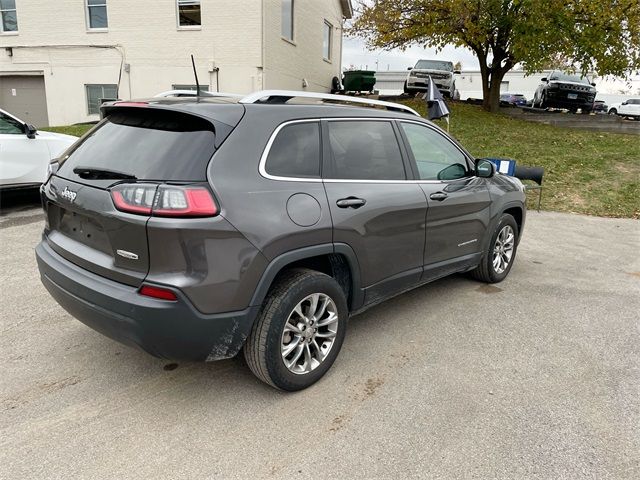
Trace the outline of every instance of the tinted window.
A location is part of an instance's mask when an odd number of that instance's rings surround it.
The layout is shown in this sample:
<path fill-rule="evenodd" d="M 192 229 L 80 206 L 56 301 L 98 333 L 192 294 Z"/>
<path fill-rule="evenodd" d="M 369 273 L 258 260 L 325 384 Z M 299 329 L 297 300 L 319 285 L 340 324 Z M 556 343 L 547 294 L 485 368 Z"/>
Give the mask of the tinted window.
<path fill-rule="evenodd" d="M 74 149 L 59 170 L 59 174 L 68 178 L 74 178 L 73 168 L 84 167 L 113 170 L 130 174 L 142 180 L 206 181 L 206 167 L 215 150 L 215 136 L 212 125 L 208 122 L 193 116 L 178 113 L 140 108 L 128 109 L 122 107 L 121 112 L 115 112 L 109 116 L 78 145 Z"/>
<path fill-rule="evenodd" d="M 24 128 L 22 124 L 16 120 L 10 117 L 0 113 L 0 134 L 24 134 Z"/>
<path fill-rule="evenodd" d="M 405 180 L 406 176 L 400 151 L 394 131 L 391 123 L 384 121 L 329 121 L 328 125 L 330 142 L 332 153 L 331 166 L 325 178 L 373 180 Z"/>
<path fill-rule="evenodd" d="M 416 162 L 420 180 L 450 180 L 463 177 L 467 174 L 467 166 L 466 157 L 454 144 L 433 129 L 418 124 L 401 122 L 401 124 Z"/>
<path fill-rule="evenodd" d="M 318 178 L 320 174 L 320 145 L 319 124 L 315 122 L 305 122 L 288 125 L 282 128 L 276 137 L 269 151 L 265 168 L 270 175 L 288 177 L 313 177 Z"/>

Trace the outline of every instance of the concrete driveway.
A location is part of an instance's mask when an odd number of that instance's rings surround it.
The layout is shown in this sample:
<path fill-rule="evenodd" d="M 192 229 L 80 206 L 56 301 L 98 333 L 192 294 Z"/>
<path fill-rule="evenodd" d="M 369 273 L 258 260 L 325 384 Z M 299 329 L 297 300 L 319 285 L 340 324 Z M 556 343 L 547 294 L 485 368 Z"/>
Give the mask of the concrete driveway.
<path fill-rule="evenodd" d="M 353 319 L 340 357 L 325 379 L 306 391 L 294 394 L 280 393 L 255 380 L 241 359 L 209 364 L 170 364 L 112 342 L 68 316 L 48 295 L 39 280 L 33 251 L 43 227 L 39 210 L 24 208 L 0 218 L 1 271 L 0 324 L 0 479 L 209 478 L 458 478 L 640 479 L 640 221 L 530 212 L 518 258 L 509 278 L 498 286 L 483 285 L 460 276 L 445 279 L 392 300 Z"/>

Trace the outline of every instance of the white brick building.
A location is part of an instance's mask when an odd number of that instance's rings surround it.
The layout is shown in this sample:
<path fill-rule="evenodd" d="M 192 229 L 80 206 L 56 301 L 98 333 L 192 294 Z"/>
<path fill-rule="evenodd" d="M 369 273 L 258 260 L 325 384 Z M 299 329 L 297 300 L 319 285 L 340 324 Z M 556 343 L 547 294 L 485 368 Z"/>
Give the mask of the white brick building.
<path fill-rule="evenodd" d="M 189 88 L 195 84 L 190 58 L 194 54 L 200 83 L 210 90 L 240 93 L 276 88 L 317 91 L 329 91 L 332 77 L 340 75 L 343 20 L 352 16 L 351 0 L 138 0 L 134 1 L 122 0 L 0 0 L 0 106 L 39 126 L 68 124 L 98 119 L 97 109 L 100 98 L 141 98 L 176 88 Z"/>

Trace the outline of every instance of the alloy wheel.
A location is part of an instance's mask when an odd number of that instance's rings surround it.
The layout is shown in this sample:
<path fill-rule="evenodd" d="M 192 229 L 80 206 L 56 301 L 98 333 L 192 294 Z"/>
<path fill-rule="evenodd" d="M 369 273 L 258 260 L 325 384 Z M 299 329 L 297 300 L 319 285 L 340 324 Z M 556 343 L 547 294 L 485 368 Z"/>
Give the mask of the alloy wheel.
<path fill-rule="evenodd" d="M 493 256 L 492 260 L 494 271 L 498 274 L 502 274 L 508 267 L 512 259 L 515 246 L 515 236 L 513 228 L 509 225 L 505 225 L 500 231 L 496 239 L 493 250 Z"/>
<path fill-rule="evenodd" d="M 337 307 L 333 300 L 327 295 L 322 293 L 315 293 L 308 296 L 298 303 L 288 317 L 284 327 L 281 342 L 281 353 L 283 361 L 288 370 L 296 374 L 306 374 L 318 367 L 328 356 L 334 344 L 338 329 L 339 320 Z"/>

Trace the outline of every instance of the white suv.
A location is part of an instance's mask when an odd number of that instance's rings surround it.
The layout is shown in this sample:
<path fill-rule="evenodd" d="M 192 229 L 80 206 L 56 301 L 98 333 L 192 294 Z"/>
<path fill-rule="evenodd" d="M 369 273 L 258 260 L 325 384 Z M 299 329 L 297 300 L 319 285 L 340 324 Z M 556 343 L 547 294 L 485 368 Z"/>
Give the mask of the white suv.
<path fill-rule="evenodd" d="M 609 108 L 608 113 L 614 115 L 616 114 L 625 117 L 632 117 L 637 120 L 640 120 L 640 99 L 630 99 L 620 103 L 612 104 Z"/>
<path fill-rule="evenodd" d="M 461 72 L 455 71 L 453 63 L 448 61 L 432 60 L 419 60 L 413 68 L 409 68 L 409 73 L 404 88 L 405 93 L 412 94 L 428 90 L 429 80 L 430 76 L 442 94 L 451 98 L 455 97 L 455 82 L 454 75 Z"/>

